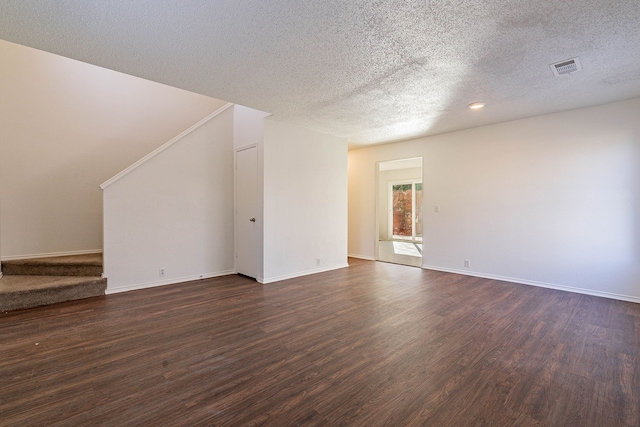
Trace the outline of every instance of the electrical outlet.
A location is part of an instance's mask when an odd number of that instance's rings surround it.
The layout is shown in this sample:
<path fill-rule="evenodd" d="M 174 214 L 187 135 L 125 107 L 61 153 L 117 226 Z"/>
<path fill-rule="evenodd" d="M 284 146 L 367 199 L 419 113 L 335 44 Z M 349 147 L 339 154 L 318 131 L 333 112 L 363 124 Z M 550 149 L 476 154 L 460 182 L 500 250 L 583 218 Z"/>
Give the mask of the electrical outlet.
<path fill-rule="evenodd" d="M 321 259 L 317 258 L 319 259 L 316 259 L 316 265 L 319 266 L 321 265 Z"/>
<path fill-rule="evenodd" d="M 464 262 L 464 267 L 466 268 L 470 268 L 470 260 L 465 259 Z"/>
<path fill-rule="evenodd" d="M 164 268 L 160 268 L 159 271 L 159 277 L 164 277 L 165 275 L 165 270 Z"/>
<path fill-rule="evenodd" d="M 439 213 L 440 211 L 440 205 L 435 205 L 434 207 L 434 211 L 435 213 Z"/>

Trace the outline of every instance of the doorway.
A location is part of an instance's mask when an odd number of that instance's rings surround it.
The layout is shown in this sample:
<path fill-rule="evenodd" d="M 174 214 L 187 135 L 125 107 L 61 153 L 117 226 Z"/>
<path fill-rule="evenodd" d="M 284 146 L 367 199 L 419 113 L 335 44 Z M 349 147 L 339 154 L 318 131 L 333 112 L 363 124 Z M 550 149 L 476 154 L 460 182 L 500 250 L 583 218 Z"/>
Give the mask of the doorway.
<path fill-rule="evenodd" d="M 389 161 L 379 162 L 377 173 L 378 196 L 377 219 L 378 223 L 377 260 L 414 266 L 422 266 L 422 247 L 423 239 L 422 206 L 423 189 L 422 176 L 422 157 L 418 157 Z"/>

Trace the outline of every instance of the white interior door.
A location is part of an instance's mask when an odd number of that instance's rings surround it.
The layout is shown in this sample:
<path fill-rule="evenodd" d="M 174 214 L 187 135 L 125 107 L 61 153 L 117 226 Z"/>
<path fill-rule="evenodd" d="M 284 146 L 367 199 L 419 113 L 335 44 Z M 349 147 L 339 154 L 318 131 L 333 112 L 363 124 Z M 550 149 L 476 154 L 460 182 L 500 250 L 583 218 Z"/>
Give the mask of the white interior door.
<path fill-rule="evenodd" d="M 236 152 L 236 245 L 236 269 L 239 273 L 256 279 L 258 270 L 258 242 L 257 238 L 258 234 L 257 222 L 259 219 L 257 215 L 258 182 L 257 159 L 257 147 L 250 147 Z"/>

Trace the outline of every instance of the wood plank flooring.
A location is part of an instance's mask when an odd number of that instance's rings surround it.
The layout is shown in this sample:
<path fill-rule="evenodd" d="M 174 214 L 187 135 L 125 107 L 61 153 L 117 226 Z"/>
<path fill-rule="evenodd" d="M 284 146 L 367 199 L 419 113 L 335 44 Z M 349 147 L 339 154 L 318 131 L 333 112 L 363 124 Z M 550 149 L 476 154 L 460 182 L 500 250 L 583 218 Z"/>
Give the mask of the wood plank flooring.
<path fill-rule="evenodd" d="M 235 275 L 0 314 L 0 426 L 232 426 L 255 425 L 284 426 L 640 426 L 640 305 L 559 291 L 418 269 L 413 267 L 351 259 L 349 268 L 265 285 Z"/>

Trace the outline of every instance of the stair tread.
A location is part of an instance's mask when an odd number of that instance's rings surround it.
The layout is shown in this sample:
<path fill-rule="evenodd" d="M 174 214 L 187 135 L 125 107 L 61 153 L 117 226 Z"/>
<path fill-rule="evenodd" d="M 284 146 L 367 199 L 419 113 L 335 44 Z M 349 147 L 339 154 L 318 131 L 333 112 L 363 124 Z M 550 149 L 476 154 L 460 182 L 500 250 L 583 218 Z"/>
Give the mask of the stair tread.
<path fill-rule="evenodd" d="M 103 271 L 102 256 L 101 252 L 100 253 L 88 254 L 39 258 L 11 260 L 2 262 L 2 271 L 5 276 L 37 275 L 44 276 L 100 276 Z"/>
<path fill-rule="evenodd" d="M 107 279 L 101 277 L 102 269 L 102 253 L 89 254 L 2 261 L 2 270 L 4 274 L 0 279 L 0 311 L 6 311 L 48 305 L 78 299 L 100 296 L 104 296 L 107 285 Z"/>
<path fill-rule="evenodd" d="M 18 293 L 27 292 L 38 290 L 61 288 L 78 285 L 84 283 L 94 283 L 98 281 L 102 281 L 106 282 L 106 280 L 98 276 L 41 276 L 19 275 L 5 275 L 0 280 L 0 294 Z"/>
<path fill-rule="evenodd" d="M 63 265 L 102 266 L 103 262 L 102 253 L 97 253 L 93 254 L 73 255 L 52 257 L 24 259 L 3 261 L 2 265 Z"/>

